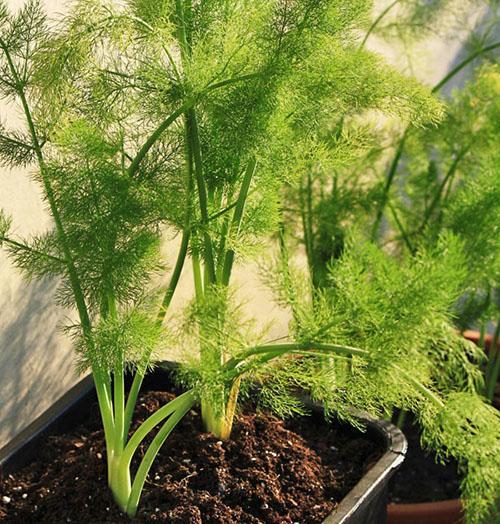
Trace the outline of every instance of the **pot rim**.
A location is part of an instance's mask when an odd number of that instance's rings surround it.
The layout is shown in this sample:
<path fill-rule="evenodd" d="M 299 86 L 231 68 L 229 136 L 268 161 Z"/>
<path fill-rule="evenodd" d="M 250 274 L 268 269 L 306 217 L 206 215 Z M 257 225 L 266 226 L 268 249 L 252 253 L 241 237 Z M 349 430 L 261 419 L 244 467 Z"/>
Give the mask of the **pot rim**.
<path fill-rule="evenodd" d="M 465 515 L 463 505 L 461 500 L 456 498 L 439 501 L 416 503 L 391 503 L 387 505 L 387 510 L 388 522 L 392 524 L 419 524 L 423 522 L 429 522 L 429 524 L 436 524 L 441 522 L 458 523 L 463 521 Z"/>
<path fill-rule="evenodd" d="M 357 417 L 378 435 L 384 439 L 387 451 L 382 456 L 341 501 L 336 509 L 324 520 L 322 524 L 340 524 L 347 523 L 349 518 L 354 515 L 360 506 L 374 498 L 377 494 L 378 488 L 389 480 L 404 460 L 408 447 L 408 443 L 402 431 L 389 421 L 374 418 L 364 413 L 358 413 Z"/>

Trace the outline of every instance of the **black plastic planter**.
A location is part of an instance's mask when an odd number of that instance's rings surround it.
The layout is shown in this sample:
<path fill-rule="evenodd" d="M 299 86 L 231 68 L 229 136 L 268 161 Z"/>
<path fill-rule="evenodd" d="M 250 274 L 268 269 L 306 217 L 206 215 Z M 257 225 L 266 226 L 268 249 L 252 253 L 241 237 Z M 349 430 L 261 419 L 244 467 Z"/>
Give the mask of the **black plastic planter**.
<path fill-rule="evenodd" d="M 387 524 L 387 493 L 388 481 L 404 459 L 407 447 L 407 442 L 402 432 L 388 422 L 376 420 L 360 416 L 366 423 L 369 434 L 385 446 L 386 452 L 362 478 L 342 501 L 334 512 L 325 519 L 322 524 Z M 94 409 L 98 409 L 91 376 L 86 376 L 60 399 L 9 443 L 0 450 L 0 473 L 5 475 L 14 472 L 34 459 L 38 445 L 42 439 L 49 435 L 59 434 L 71 429 L 85 420 Z M 150 389 L 163 390 L 169 382 L 170 371 L 159 367 L 147 376 L 143 386 L 145 390 Z"/>
<path fill-rule="evenodd" d="M 404 460 L 407 449 L 407 442 L 402 432 L 392 424 L 383 420 L 376 420 L 362 416 L 360 418 L 365 421 L 368 430 L 375 438 L 382 439 L 386 448 L 385 453 L 361 479 L 341 502 L 334 512 L 325 519 L 322 524 L 387 524 L 387 493 L 389 480 Z"/>

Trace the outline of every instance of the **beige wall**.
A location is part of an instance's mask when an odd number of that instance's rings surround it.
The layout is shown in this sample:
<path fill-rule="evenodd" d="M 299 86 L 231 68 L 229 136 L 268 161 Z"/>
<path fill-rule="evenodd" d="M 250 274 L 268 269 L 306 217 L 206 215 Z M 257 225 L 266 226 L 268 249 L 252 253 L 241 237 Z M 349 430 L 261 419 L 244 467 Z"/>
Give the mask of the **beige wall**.
<path fill-rule="evenodd" d="M 69 342 L 58 330 L 58 326 L 65 321 L 68 313 L 55 306 L 52 299 L 56 283 L 49 281 L 30 283 L 23 281 L 17 270 L 10 263 L 0 250 L 0 447 L 4 444 L 66 391 L 78 379 L 74 373 L 73 358 Z M 14 217 L 15 233 L 28 236 L 50 227 L 50 221 L 36 185 L 30 180 L 30 169 L 10 171 L 0 167 L 0 206 Z M 241 296 L 247 303 L 247 312 L 265 323 L 276 317 L 276 322 L 270 333 L 270 338 L 280 336 L 286 332 L 287 316 L 273 305 L 270 294 L 259 281 L 255 264 L 251 263 L 237 271 L 236 280 Z M 440 79 L 450 66 L 460 49 L 460 42 L 444 43 L 437 40 L 427 45 L 424 64 L 419 70 L 421 78 L 428 79 L 431 84 Z M 191 275 L 189 267 L 182 279 L 179 291 L 173 303 L 173 311 L 178 311 L 180 307 L 191 295 Z M 19 112 L 17 107 L 8 107 L 0 102 L 0 119 L 14 125 Z M 369 44 L 383 50 L 396 63 L 400 62 L 398 53 L 373 40 Z M 63 10 L 65 2 L 44 0 L 50 14 Z M 177 239 L 165 244 L 166 257 L 172 262 Z M 23 4 L 22 0 L 7 0 L 7 5 L 13 9 Z"/>
<path fill-rule="evenodd" d="M 66 391 L 76 380 L 69 342 L 58 331 L 57 327 L 68 313 L 53 305 L 52 297 L 56 286 L 54 282 L 49 281 L 28 283 L 22 279 L 19 273 L 8 261 L 4 251 L 0 249 L 0 446 L 4 444 Z M 15 233 L 24 236 L 39 233 L 50 227 L 51 223 L 38 189 L 30 178 L 30 169 L 20 169 L 10 170 L 0 167 L 0 207 L 13 216 Z M 19 108 L 0 101 L 0 120 L 8 126 L 20 125 Z M 61 2 L 45 0 L 46 7 L 51 14 L 61 7 Z M 7 7 L 15 9 L 24 4 L 23 0 L 7 0 Z"/>

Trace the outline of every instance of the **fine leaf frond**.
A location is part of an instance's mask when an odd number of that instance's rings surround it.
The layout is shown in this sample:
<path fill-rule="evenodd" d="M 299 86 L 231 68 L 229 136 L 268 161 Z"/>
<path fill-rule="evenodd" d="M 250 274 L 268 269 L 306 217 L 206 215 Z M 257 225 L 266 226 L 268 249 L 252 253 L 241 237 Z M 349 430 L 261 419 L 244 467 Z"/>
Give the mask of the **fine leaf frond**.
<path fill-rule="evenodd" d="M 30 143 L 29 137 L 27 134 L 17 130 L 8 132 L 0 122 L 0 164 L 9 167 L 25 167 L 33 161 L 35 154 L 34 149 Z"/>
<path fill-rule="evenodd" d="M 110 373 L 117 369 L 135 369 L 143 373 L 150 364 L 150 359 L 160 352 L 165 344 L 165 334 L 163 328 L 145 311 L 138 307 L 131 307 L 122 312 L 115 318 L 109 317 L 101 320 L 95 325 L 91 339 L 82 335 L 78 326 L 69 328 L 74 340 L 74 345 L 78 355 L 77 369 L 81 373 L 89 369 L 106 373 Z"/>
<path fill-rule="evenodd" d="M 59 248 L 56 236 L 51 232 L 45 234 L 32 237 L 28 240 L 17 240 L 6 238 L 4 240 L 7 249 L 16 267 L 22 270 L 25 277 L 29 280 L 36 278 L 43 278 L 47 276 L 58 276 L 65 275 L 67 267 L 63 255 L 59 252 Z"/>
<path fill-rule="evenodd" d="M 2 245 L 5 238 L 8 234 L 12 224 L 12 217 L 11 217 L 5 213 L 1 208 L 0 210 L 0 246 Z"/>

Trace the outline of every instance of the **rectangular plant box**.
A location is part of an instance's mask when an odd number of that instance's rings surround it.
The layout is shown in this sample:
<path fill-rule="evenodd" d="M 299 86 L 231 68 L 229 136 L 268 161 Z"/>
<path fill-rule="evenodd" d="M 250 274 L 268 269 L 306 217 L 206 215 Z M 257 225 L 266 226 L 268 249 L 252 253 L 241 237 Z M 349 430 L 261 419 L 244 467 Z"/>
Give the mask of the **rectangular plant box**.
<path fill-rule="evenodd" d="M 359 416 L 366 424 L 368 434 L 383 445 L 385 452 L 361 479 L 322 524 L 385 524 L 387 520 L 387 490 L 389 479 L 403 461 L 408 446 L 403 434 L 393 425 L 386 421 Z M 92 378 L 88 374 L 32 423 L 0 450 L 0 471 L 3 476 L 15 472 L 35 459 L 39 444 L 50 435 L 60 434 L 74 428 L 84 421 L 92 411 L 98 409 Z M 144 382 L 143 390 L 164 390 L 169 381 L 169 371 L 158 366 L 153 372 L 149 373 Z M 320 407 L 315 408 L 319 413 Z"/>

